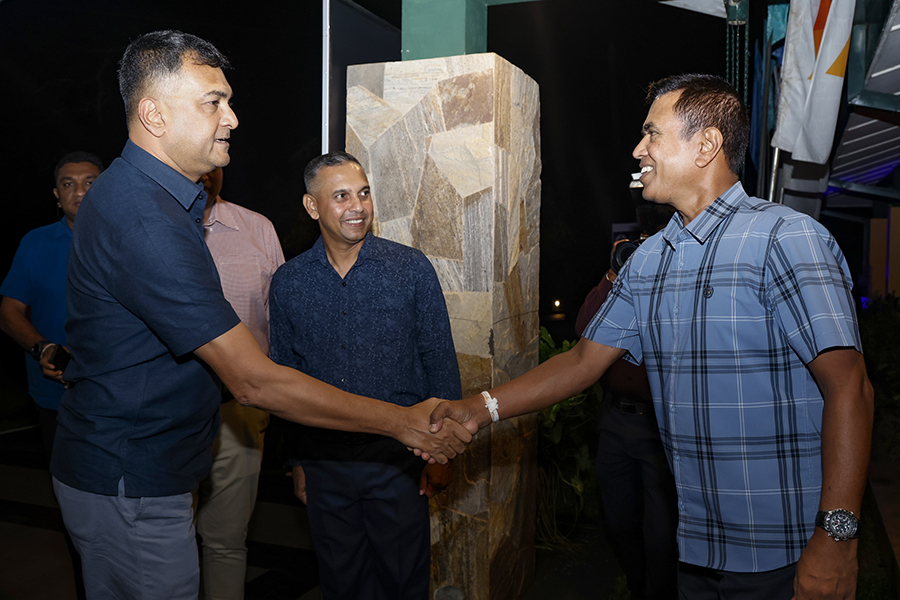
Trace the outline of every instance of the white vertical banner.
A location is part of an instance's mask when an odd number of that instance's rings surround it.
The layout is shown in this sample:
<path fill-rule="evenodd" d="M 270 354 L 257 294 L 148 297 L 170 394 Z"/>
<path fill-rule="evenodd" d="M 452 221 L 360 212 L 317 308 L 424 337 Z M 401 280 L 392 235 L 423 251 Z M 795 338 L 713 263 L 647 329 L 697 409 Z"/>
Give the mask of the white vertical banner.
<path fill-rule="evenodd" d="M 825 163 L 830 156 L 846 70 L 855 4 L 855 0 L 791 0 L 782 73 L 782 83 L 775 133 L 772 140 L 772 146 L 791 152 L 794 159 L 821 164 Z"/>

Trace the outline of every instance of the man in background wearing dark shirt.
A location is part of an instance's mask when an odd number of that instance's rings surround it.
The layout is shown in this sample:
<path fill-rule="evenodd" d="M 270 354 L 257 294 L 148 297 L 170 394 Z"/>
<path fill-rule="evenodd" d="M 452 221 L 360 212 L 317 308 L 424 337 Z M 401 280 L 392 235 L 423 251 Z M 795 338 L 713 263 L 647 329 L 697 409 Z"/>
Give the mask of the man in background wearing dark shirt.
<path fill-rule="evenodd" d="M 461 395 L 460 376 L 442 291 L 433 267 L 420 251 L 370 234 L 373 215 L 372 195 L 365 172 L 354 157 L 341 151 L 314 158 L 303 173 L 307 190 L 302 200 L 307 211 L 320 224 L 321 236 L 312 249 L 281 266 L 273 278 L 270 295 L 271 357 L 275 362 L 292 367 L 346 391 L 408 407 L 437 394 Z M 450 483 L 449 466 L 423 464 L 400 443 L 384 436 L 296 426 L 291 455 L 297 495 L 307 503 L 311 531 L 319 562 L 321 590 L 324 600 L 376 599 L 425 600 L 429 587 L 430 528 L 427 499 Z"/>
<path fill-rule="evenodd" d="M 229 161 L 229 138 L 239 121 L 230 106 L 232 91 L 222 70 L 228 62 L 210 42 L 174 30 L 143 34 L 129 45 L 120 64 L 119 83 L 125 105 L 129 137 L 121 156 L 97 179 L 80 208 L 68 271 L 68 341 L 74 358 L 65 375 L 73 384 L 62 401 L 51 472 L 65 523 L 81 556 L 88 598 L 196 600 L 199 589 L 199 566 L 193 524 L 192 491 L 210 470 L 212 441 L 217 430 L 221 393 L 213 371 L 241 403 L 313 425 L 391 435 L 412 448 L 432 447 L 443 463 L 472 438 L 463 427 L 449 423 L 454 439 L 430 435 L 426 408 L 407 409 L 349 394 L 270 361 L 224 297 L 213 260 L 203 238 L 203 214 L 207 198 L 199 178 Z"/>

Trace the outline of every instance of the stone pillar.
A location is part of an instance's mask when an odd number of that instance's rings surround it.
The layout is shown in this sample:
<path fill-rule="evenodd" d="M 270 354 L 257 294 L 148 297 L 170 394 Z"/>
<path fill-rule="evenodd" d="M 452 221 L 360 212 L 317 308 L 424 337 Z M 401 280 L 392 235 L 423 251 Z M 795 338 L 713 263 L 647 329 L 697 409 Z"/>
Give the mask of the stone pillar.
<path fill-rule="evenodd" d="M 500 384 L 538 364 L 538 291 L 540 186 L 539 89 L 535 82 L 501 57 L 491 53 L 411 61 L 351 66 L 348 70 L 346 150 L 361 160 L 372 184 L 375 206 L 375 234 L 422 249 L 438 273 L 449 311 L 466 396 Z M 533 573 L 536 470 L 534 458 L 536 435 L 533 415 L 502 422 L 480 432 L 469 450 L 457 460 L 454 484 L 432 502 L 432 572 L 435 597 L 474 600 L 500 600 L 520 598 Z"/>

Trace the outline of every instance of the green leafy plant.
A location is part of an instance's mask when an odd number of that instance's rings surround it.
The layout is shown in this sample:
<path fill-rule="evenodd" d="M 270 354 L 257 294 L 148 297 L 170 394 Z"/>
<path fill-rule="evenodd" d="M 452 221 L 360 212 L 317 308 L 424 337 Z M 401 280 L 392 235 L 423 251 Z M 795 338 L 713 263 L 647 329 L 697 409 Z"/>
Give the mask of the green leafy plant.
<path fill-rule="evenodd" d="M 595 511 L 598 504 L 597 497 L 595 466 L 597 441 L 596 416 L 602 393 L 598 385 L 593 387 L 542 410 L 539 414 L 538 462 L 540 483 L 538 494 L 538 520 L 537 533 L 539 541 L 544 547 L 567 548 L 572 546 L 567 537 L 588 506 Z M 577 343 L 566 339 L 559 347 L 545 328 L 541 327 L 539 346 L 540 363 L 569 350 Z M 564 516 L 569 525 L 568 531 L 561 532 L 559 516 Z"/>

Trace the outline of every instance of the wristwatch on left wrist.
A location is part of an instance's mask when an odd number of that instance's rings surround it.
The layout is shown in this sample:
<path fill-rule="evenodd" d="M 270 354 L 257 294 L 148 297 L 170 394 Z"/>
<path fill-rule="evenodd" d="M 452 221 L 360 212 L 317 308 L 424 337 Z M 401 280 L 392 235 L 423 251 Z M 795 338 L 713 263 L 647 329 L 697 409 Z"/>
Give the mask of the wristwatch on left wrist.
<path fill-rule="evenodd" d="M 28 352 L 36 359 L 34 360 L 40 361 L 42 353 L 46 346 L 51 344 L 51 342 L 45 339 L 42 339 L 34 344 Z"/>
<path fill-rule="evenodd" d="M 859 534 L 859 521 L 852 511 L 840 508 L 826 511 L 819 511 L 816 516 L 815 525 L 824 529 L 828 534 L 832 538 L 836 541 L 846 541 L 857 538 Z"/>

